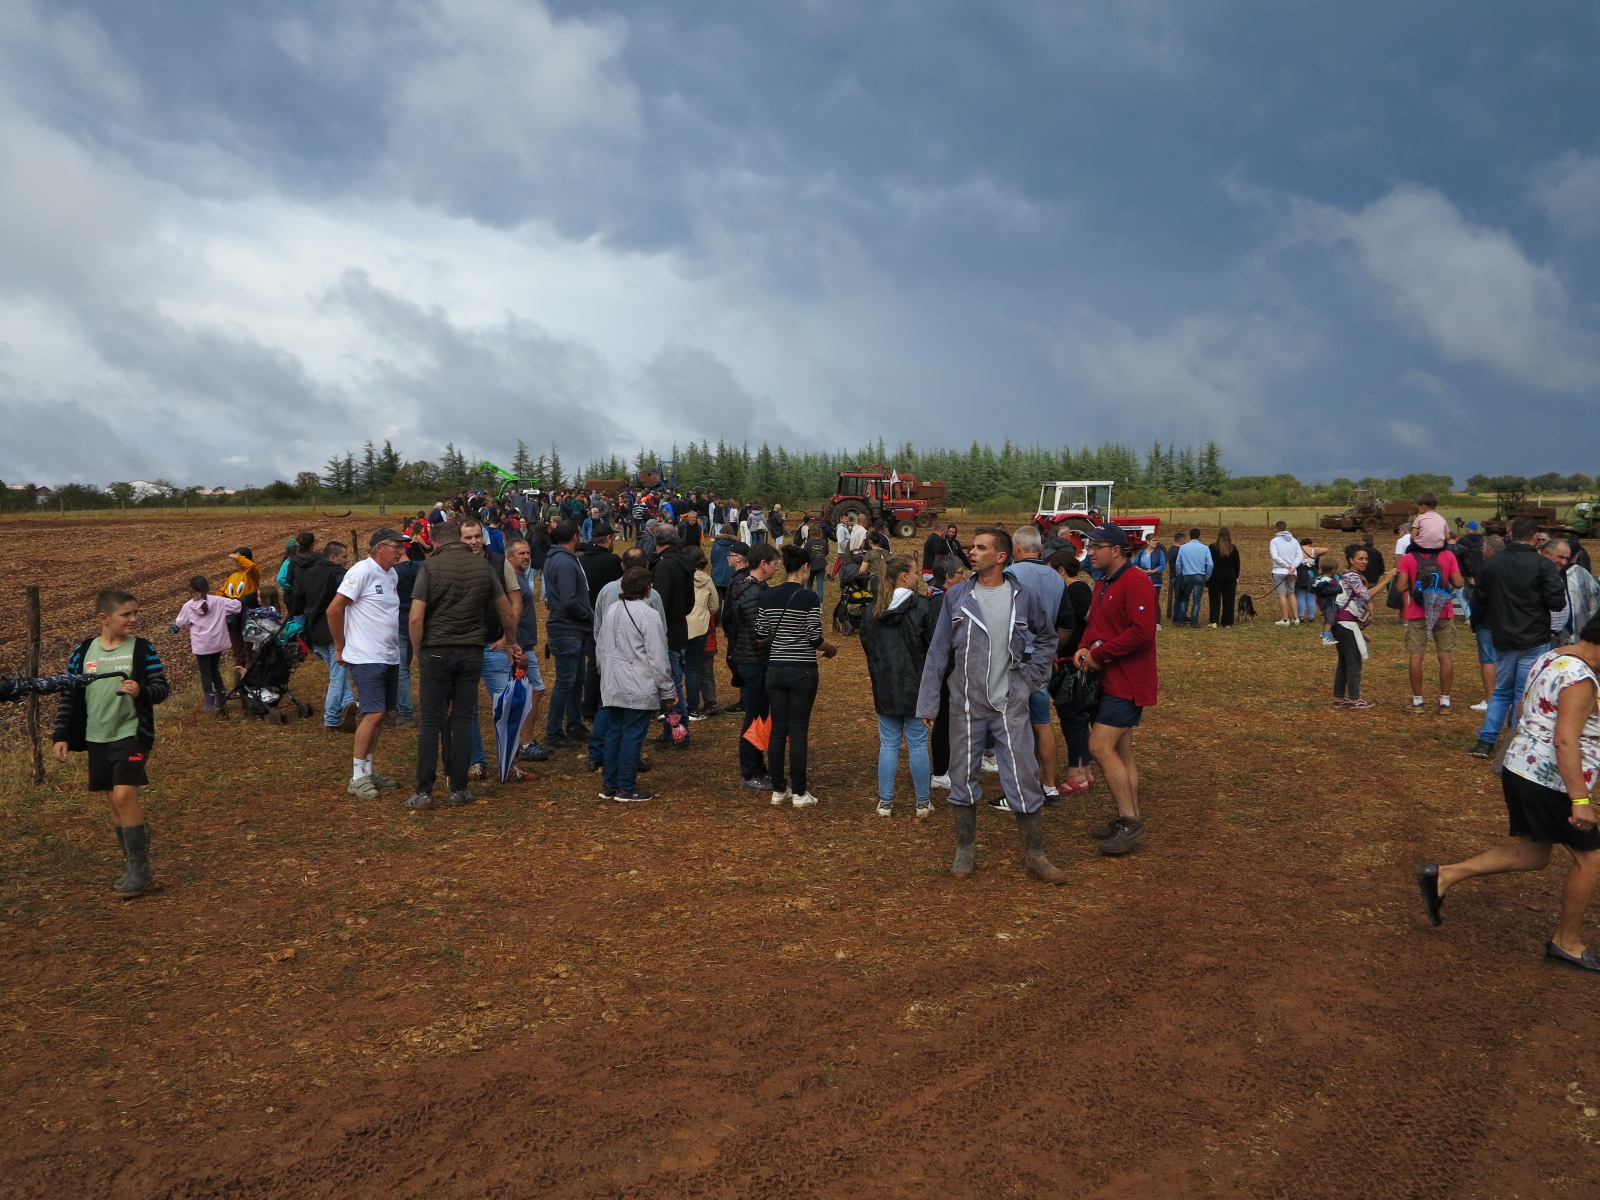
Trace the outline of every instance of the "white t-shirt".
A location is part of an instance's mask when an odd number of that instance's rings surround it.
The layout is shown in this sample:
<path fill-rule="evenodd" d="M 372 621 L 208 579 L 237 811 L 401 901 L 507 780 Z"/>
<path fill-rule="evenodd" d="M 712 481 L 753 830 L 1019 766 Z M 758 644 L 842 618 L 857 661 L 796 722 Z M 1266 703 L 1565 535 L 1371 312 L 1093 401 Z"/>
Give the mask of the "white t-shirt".
<path fill-rule="evenodd" d="M 343 658 L 346 663 L 398 665 L 401 661 L 399 635 L 399 602 L 396 570 L 381 568 L 374 559 L 367 557 L 348 569 L 337 591 L 351 601 L 344 612 L 345 638 Z"/>

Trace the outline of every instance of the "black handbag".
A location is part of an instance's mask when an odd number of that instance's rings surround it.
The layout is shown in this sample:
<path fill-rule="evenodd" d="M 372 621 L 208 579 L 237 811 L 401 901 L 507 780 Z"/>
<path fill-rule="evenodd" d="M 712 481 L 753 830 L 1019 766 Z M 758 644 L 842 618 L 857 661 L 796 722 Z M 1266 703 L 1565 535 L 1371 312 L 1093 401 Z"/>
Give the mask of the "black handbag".
<path fill-rule="evenodd" d="M 1100 702 L 1102 686 L 1099 673 L 1083 671 L 1072 663 L 1071 659 L 1062 659 L 1057 665 L 1048 686 L 1053 703 L 1060 713 L 1092 716 Z"/>

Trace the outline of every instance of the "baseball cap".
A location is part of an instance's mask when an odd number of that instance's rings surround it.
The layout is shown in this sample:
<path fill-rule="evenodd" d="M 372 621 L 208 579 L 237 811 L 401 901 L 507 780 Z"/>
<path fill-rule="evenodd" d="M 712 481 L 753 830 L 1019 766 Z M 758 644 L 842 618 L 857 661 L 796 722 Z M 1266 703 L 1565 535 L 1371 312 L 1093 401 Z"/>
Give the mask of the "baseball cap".
<path fill-rule="evenodd" d="M 1119 546 L 1125 549 L 1129 546 L 1126 531 L 1117 524 L 1107 523 L 1088 531 L 1084 536 L 1085 542 L 1096 542 Z"/>
<path fill-rule="evenodd" d="M 607 522 L 603 520 L 593 522 L 591 526 L 591 540 L 595 540 L 609 536 L 613 536 L 615 532 L 611 525 Z"/>
<path fill-rule="evenodd" d="M 732 541 L 727 548 L 727 553 L 731 555 L 738 555 L 748 559 L 750 552 L 750 546 L 746 543 L 739 541 Z"/>
<path fill-rule="evenodd" d="M 381 528 L 372 534 L 369 540 L 369 548 L 375 548 L 383 543 L 392 541 L 407 544 L 410 539 L 404 535 L 390 528 Z"/>
<path fill-rule="evenodd" d="M 1466 527 L 1469 530 L 1476 531 L 1481 527 L 1477 521 L 1468 521 Z"/>

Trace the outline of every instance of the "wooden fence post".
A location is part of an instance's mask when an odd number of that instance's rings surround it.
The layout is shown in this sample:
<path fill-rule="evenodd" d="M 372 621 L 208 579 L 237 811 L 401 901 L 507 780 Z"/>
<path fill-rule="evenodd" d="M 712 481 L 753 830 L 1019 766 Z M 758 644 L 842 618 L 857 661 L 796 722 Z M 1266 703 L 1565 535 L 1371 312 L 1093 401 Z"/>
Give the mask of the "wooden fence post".
<path fill-rule="evenodd" d="M 350 549 L 352 557 L 351 562 L 359 561 L 361 556 L 359 548 L 358 535 L 356 528 L 352 527 L 350 531 Z"/>
<path fill-rule="evenodd" d="M 40 590 L 39 585 L 26 585 L 27 628 L 28 643 L 24 670 L 29 677 L 36 677 L 40 673 L 42 648 Z M 39 733 L 39 696 L 31 692 L 25 699 L 24 716 L 25 731 L 30 747 L 31 775 L 33 784 L 40 785 L 45 781 L 44 762 Z"/>

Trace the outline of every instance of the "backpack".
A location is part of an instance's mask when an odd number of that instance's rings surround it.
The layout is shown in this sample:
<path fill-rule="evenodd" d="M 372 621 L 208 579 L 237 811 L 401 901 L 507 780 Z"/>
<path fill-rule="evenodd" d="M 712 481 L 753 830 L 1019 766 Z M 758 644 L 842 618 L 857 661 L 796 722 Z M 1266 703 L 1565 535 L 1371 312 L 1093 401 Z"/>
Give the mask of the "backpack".
<path fill-rule="evenodd" d="M 1443 550 L 1428 551 L 1413 545 L 1409 551 L 1416 564 L 1416 575 L 1412 582 L 1410 593 L 1412 600 L 1419 606 L 1423 605 L 1426 593 L 1432 591 L 1453 592 L 1438 563 Z"/>

